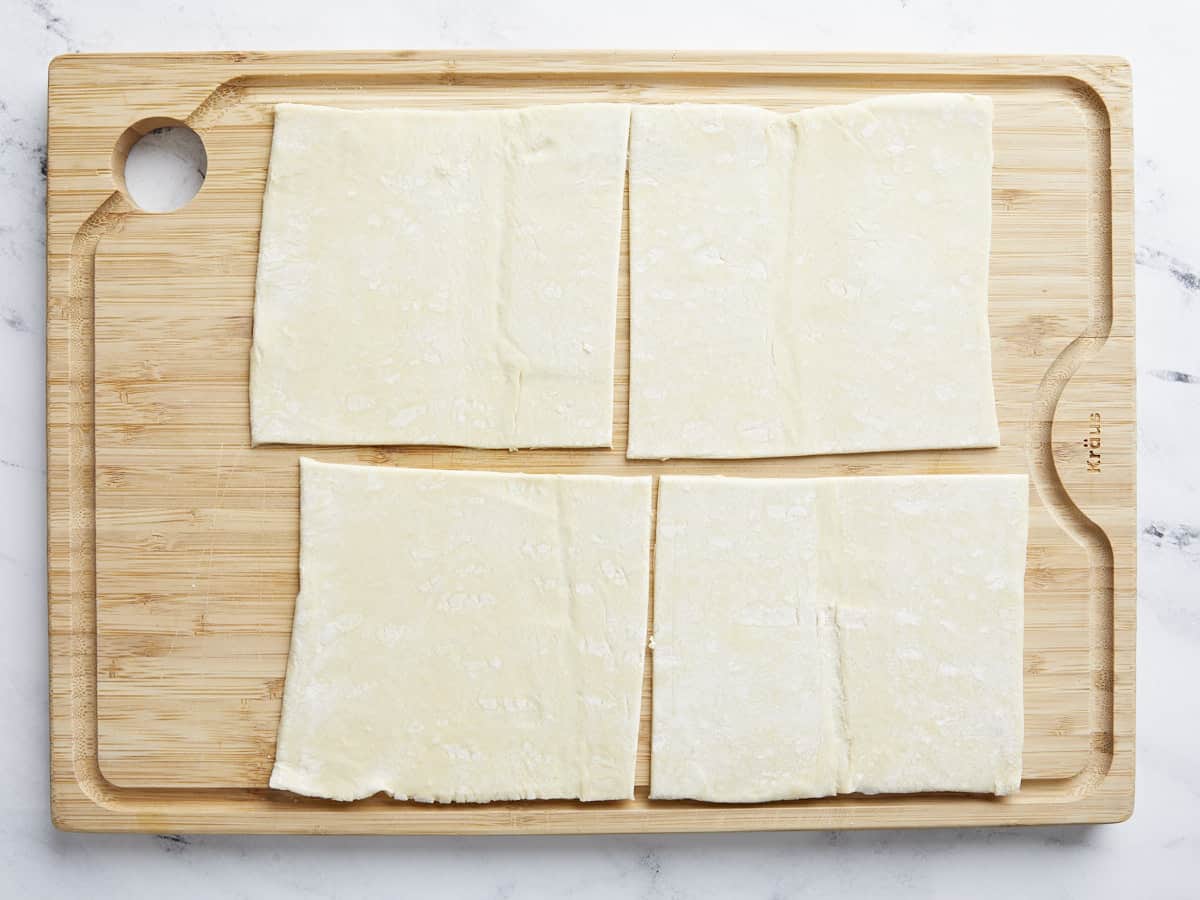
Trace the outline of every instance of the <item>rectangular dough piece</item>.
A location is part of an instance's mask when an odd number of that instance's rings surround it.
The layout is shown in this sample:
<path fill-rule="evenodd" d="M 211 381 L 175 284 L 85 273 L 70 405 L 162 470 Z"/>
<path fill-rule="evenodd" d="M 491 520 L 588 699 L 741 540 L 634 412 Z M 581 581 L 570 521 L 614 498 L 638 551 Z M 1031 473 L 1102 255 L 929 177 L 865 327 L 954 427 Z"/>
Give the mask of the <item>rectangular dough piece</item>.
<path fill-rule="evenodd" d="M 251 422 L 253 443 L 456 445 L 487 448 L 611 446 L 616 302 L 629 106 L 613 104 L 581 104 L 495 111 L 349 110 L 281 104 L 277 106 L 260 240 L 251 371 Z"/>
<path fill-rule="evenodd" d="M 353 800 L 384 791 L 398 799 L 445 802 L 572 798 L 587 800 L 629 799 L 633 792 L 648 607 L 651 481 L 648 477 L 557 476 L 423 470 L 327 464 L 302 458 L 300 582 L 271 787 L 338 800 Z"/>
<path fill-rule="evenodd" d="M 818 584 L 815 482 L 801 479 L 740 479 L 664 476 L 660 479 L 655 555 L 651 796 L 660 799 L 697 799 L 718 802 L 759 802 L 835 794 L 843 745 L 836 710 L 837 686 L 831 612 Z"/>
<path fill-rule="evenodd" d="M 752 107 L 710 105 L 638 106 L 632 114 L 630 156 L 631 369 L 629 458 L 705 457 L 740 458 L 932 448 L 986 447 L 998 444 L 987 314 L 988 264 L 991 225 L 992 105 L 989 98 L 957 94 L 890 96 L 784 115 Z"/>
<path fill-rule="evenodd" d="M 802 479 L 663 477 L 660 481 L 656 549 L 651 797 L 750 802 L 853 793 L 900 793 L 932 790 L 1008 794 L 1019 788 L 1023 734 L 1023 583 L 1026 550 L 1028 483 L 1024 475 Z"/>

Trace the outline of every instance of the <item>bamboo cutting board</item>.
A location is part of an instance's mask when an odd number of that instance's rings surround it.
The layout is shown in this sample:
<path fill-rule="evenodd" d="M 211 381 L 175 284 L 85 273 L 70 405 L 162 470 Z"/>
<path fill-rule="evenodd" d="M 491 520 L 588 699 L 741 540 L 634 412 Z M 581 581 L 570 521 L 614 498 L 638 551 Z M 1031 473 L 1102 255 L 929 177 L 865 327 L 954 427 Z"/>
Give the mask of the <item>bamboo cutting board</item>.
<path fill-rule="evenodd" d="M 53 818 L 58 827 L 83 830 L 437 833 L 683 831 L 1118 821 L 1132 810 L 1134 761 L 1135 495 L 1130 74 L 1123 60 L 1086 57 L 888 57 L 847 55 L 420 52 L 59 57 L 50 66 L 49 113 L 47 393 Z M 283 101 L 357 107 L 485 108 L 582 101 L 747 103 L 787 111 L 889 92 L 974 91 L 995 99 L 994 218 L 989 307 L 1002 445 L 998 449 L 893 453 L 747 461 L 625 461 L 629 284 L 624 241 L 619 300 L 615 445 L 612 450 L 506 452 L 440 448 L 250 448 L 247 383 L 257 242 L 274 104 Z M 563 801 L 431 806 L 376 798 L 347 805 L 267 790 L 297 583 L 299 454 L 332 461 L 447 468 L 550 472 L 817 475 L 1029 472 L 1032 484 L 1026 595 L 1024 780 L 1019 794 L 1005 798 L 954 795 L 860 796 L 733 806 L 647 800 L 650 672 L 648 667 L 634 801 L 587 804 Z M 174 120 L 194 127 L 208 148 L 208 177 L 194 201 L 169 215 L 140 212 L 123 190 L 123 158 L 140 133 Z"/>

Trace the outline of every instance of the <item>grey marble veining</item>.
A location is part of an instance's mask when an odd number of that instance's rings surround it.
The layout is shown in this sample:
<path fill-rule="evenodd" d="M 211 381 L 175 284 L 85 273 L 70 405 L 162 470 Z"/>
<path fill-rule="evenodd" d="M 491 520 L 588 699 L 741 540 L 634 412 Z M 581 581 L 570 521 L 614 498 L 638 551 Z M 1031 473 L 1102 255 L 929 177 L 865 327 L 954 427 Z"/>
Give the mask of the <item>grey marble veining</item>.
<path fill-rule="evenodd" d="M 1194 896 L 1200 876 L 1200 695 L 1200 437 L 1200 169 L 1195 162 L 1200 123 L 1190 109 L 1200 11 L 1183 1 L 1143 0 L 1133 8 L 1115 0 L 1020 0 L 988 5 L 961 0 L 873 0 L 855 5 L 680 0 L 656 5 L 625 0 L 575 7 L 538 1 L 507 10 L 481 0 L 376 4 L 354 9 L 306 0 L 165 4 L 151 0 L 1 0 L 0 35 L 0 599 L 6 616 L 0 634 L 0 718 L 7 726 L 0 757 L 7 787 L 0 797 L 0 882 L 14 896 L 142 896 L 639 897 L 950 896 L 1005 897 Z M 1134 65 L 1135 103 L 1139 405 L 1139 515 L 1138 802 L 1131 823 L 1105 827 L 728 835 L 471 839 L 291 838 L 200 836 L 88 836 L 56 833 L 49 823 L 47 778 L 44 454 L 44 229 L 46 64 L 56 53 L 92 51 L 382 47 L 660 47 L 910 51 L 1109 52 L 1128 56 Z"/>

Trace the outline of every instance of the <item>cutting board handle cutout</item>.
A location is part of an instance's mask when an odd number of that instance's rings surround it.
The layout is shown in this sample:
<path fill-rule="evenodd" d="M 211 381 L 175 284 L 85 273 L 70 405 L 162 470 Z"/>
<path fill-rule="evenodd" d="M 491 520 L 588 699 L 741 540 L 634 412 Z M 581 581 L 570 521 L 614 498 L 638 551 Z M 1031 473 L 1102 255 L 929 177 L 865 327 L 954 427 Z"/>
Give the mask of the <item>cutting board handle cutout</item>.
<path fill-rule="evenodd" d="M 138 210 L 151 213 L 172 212 L 186 205 L 199 192 L 207 173 L 207 152 L 201 136 L 182 120 L 162 116 L 140 119 L 124 131 L 114 146 L 111 169 L 116 189 Z"/>

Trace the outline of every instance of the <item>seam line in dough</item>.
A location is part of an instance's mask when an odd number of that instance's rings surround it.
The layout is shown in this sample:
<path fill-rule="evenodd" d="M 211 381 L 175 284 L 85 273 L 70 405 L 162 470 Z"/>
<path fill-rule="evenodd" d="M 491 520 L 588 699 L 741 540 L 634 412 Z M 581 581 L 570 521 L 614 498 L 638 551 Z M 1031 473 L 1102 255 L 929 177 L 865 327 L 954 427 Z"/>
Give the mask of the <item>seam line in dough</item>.
<path fill-rule="evenodd" d="M 785 195 L 786 209 L 781 277 L 771 278 L 775 287 L 771 309 L 769 344 L 771 365 L 776 384 L 783 393 L 786 404 L 780 416 L 785 439 L 794 444 L 799 443 L 799 433 L 805 431 L 798 419 L 805 409 L 796 386 L 798 371 L 795 356 L 793 317 L 793 268 L 795 257 L 795 238 L 794 227 L 796 212 L 797 192 L 795 176 L 800 135 L 799 123 L 793 119 L 785 119 L 783 137 L 771 141 L 770 145 L 782 144 L 781 150 L 787 160 L 783 187 Z"/>
<path fill-rule="evenodd" d="M 835 600 L 830 609 L 831 632 L 834 645 L 834 652 L 831 656 L 834 668 L 834 699 L 836 707 L 836 715 L 834 719 L 835 741 L 838 746 L 838 759 L 836 779 L 837 793 L 851 793 L 851 762 L 853 758 L 853 742 L 849 725 L 849 721 L 845 675 L 846 666 L 845 655 L 845 646 Z"/>
<path fill-rule="evenodd" d="M 525 373 L 529 360 L 513 336 L 509 322 L 509 314 L 512 302 L 512 227 L 515 223 L 516 168 L 513 159 L 517 143 L 510 134 L 502 138 L 500 166 L 501 172 L 498 189 L 501 195 L 499 207 L 503 211 L 498 240 L 497 283 L 499 287 L 494 310 L 496 338 L 496 357 L 506 377 L 513 385 L 512 404 L 508 426 L 509 446 L 515 450 L 517 446 L 517 434 Z M 518 127 L 524 126 L 518 117 Z"/>
<path fill-rule="evenodd" d="M 836 484 L 830 484 L 828 490 L 817 494 L 817 582 L 821 590 L 821 613 L 829 617 L 829 628 L 823 631 L 833 646 L 823 656 L 831 671 L 825 673 L 832 688 L 830 699 L 835 708 L 831 721 L 834 750 L 837 759 L 835 776 L 836 792 L 846 794 L 850 779 L 853 746 L 850 732 L 845 675 L 845 644 L 843 639 L 838 598 L 844 596 L 846 586 L 840 573 L 842 568 L 833 557 L 837 549 L 844 546 L 840 491 Z"/>
<path fill-rule="evenodd" d="M 577 650 L 581 642 L 578 611 L 577 580 L 569 557 L 570 533 L 562 478 L 556 478 L 554 483 L 555 513 L 559 561 L 567 597 L 567 613 L 568 633 L 565 639 L 564 656 L 569 663 L 569 677 L 574 687 L 575 701 L 572 707 L 575 718 L 573 732 L 576 742 L 579 789 L 580 798 L 589 797 L 585 763 L 588 739 L 584 731 L 585 720 L 581 713 L 583 698 L 583 688 L 580 675 Z"/>

